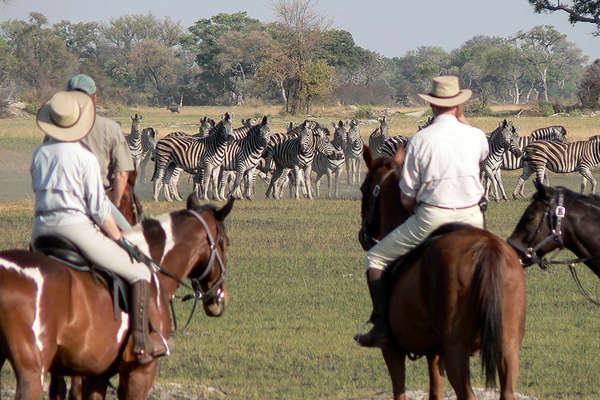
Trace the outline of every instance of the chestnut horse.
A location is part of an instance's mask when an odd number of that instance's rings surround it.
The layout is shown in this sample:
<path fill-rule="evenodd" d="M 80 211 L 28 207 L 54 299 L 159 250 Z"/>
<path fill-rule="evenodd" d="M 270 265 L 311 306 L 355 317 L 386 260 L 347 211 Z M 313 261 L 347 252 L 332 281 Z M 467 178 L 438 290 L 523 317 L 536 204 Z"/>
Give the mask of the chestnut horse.
<path fill-rule="evenodd" d="M 441 227 L 413 252 L 406 257 L 410 264 L 402 273 L 389 274 L 390 295 L 388 315 L 394 346 L 381 350 L 392 380 L 394 399 L 406 400 L 405 385 L 405 359 L 425 355 L 428 362 L 430 382 L 429 399 L 443 399 L 443 370 L 445 370 L 458 400 L 475 399 L 470 383 L 469 356 L 480 349 L 487 386 L 494 385 L 496 373 L 500 381 L 500 399 L 512 399 L 519 371 L 519 352 L 525 325 L 526 290 L 524 273 L 514 250 L 504 241 L 488 231 L 462 224 L 449 224 Z M 368 171 L 362 186 L 362 224 L 358 239 L 366 251 L 386 234 L 405 220 L 409 214 L 401 206 L 398 187 L 400 168 L 394 160 L 387 158 L 372 159 L 369 149 L 365 146 L 363 155 Z M 393 265 L 388 268 L 389 273 L 394 269 Z"/>
<path fill-rule="evenodd" d="M 526 209 L 508 240 L 511 245 L 517 250 L 524 266 L 529 266 L 536 262 L 545 268 L 547 262 L 542 259 L 544 255 L 558 248 L 567 248 L 581 259 L 563 263 L 568 264 L 579 262 L 584 262 L 596 276 L 600 277 L 600 244 L 597 240 L 600 234 L 600 196 L 585 196 L 563 187 L 547 187 L 537 181 L 534 181 L 537 190 L 530 205 Z"/>
<path fill-rule="evenodd" d="M 136 183 L 137 171 L 135 170 L 129 171 L 127 183 L 125 187 L 121 201 L 118 207 L 119 210 L 123 216 L 129 223 L 132 226 L 141 221 L 143 213 L 142 206 L 134 191 L 135 183 Z M 108 188 L 109 199 L 112 188 Z"/>
<path fill-rule="evenodd" d="M 84 376 L 83 395 L 87 398 L 104 398 L 110 377 L 116 373 L 120 375 L 118 393 L 120 399 L 146 399 L 158 369 L 158 359 L 144 365 L 138 364 L 132 352 L 132 340 L 129 334 L 129 317 L 121 311 L 119 319 L 115 319 L 111 294 L 102 284 L 97 283 L 90 273 L 68 268 L 61 262 L 37 252 L 22 250 L 0 251 L 0 367 L 7 358 L 12 366 L 17 379 L 16 399 L 42 399 L 45 374 Z M 158 310 L 149 310 L 155 328 L 169 338 L 172 321 L 169 311 L 169 302 L 185 279 L 191 279 L 198 296 L 202 297 L 205 313 L 210 316 L 221 316 L 230 298 L 224 284 L 227 260 L 225 252 L 228 242 L 223 221 L 232 209 L 233 200 L 229 200 L 221 209 L 209 204 L 200 205 L 195 196 L 189 196 L 186 209 L 163 215 L 155 219 L 146 219 L 124 234 L 128 239 L 151 257 L 163 269 L 154 275 L 149 295 L 155 297 Z M 58 382 L 50 387 L 50 397 L 61 397 L 65 387 Z"/>

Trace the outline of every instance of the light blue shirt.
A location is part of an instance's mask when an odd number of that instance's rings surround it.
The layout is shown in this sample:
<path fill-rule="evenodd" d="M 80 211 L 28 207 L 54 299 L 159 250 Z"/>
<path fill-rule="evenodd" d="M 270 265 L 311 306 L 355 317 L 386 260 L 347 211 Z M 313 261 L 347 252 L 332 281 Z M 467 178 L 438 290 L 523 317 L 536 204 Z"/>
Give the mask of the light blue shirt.
<path fill-rule="evenodd" d="M 105 192 L 98 162 L 95 156 L 78 142 L 58 142 L 50 138 L 35 151 L 31 167 L 32 187 L 35 194 L 35 206 L 36 224 L 41 224 L 47 226 L 64 226 L 79 223 L 91 219 L 100 227 L 111 212 L 110 201 Z"/>
<path fill-rule="evenodd" d="M 487 156 L 489 152 L 489 146 L 484 132 L 477 128 L 460 123 L 453 115 L 442 114 L 436 117 L 433 123 L 415 134 L 407 144 L 405 160 L 399 185 L 402 192 L 416 199 L 418 203 L 424 203 L 435 206 L 449 208 L 460 208 L 476 205 L 483 195 L 484 190 L 480 180 L 480 164 Z"/>

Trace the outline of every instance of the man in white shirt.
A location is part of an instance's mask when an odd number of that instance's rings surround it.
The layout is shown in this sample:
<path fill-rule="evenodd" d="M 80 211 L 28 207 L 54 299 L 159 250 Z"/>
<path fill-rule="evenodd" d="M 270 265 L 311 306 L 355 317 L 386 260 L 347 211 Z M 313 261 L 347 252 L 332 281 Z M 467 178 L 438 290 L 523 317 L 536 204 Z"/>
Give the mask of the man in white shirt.
<path fill-rule="evenodd" d="M 479 178 L 479 165 L 489 154 L 489 146 L 484 132 L 471 126 L 462 111 L 462 106 L 471 96 L 471 90 L 459 90 L 458 78 L 454 76 L 441 76 L 433 79 L 432 92 L 418 95 L 430 104 L 435 118 L 432 124 L 418 132 L 411 138 L 406 148 L 406 154 L 400 182 L 402 206 L 414 214 L 369 250 L 366 257 L 367 280 L 373 302 L 372 329 L 365 334 L 358 334 L 354 337 L 360 345 L 368 347 L 385 347 L 389 344 L 386 314 L 387 295 L 382 277 L 385 269 L 392 262 L 418 245 L 432 232 L 445 223 L 460 222 L 483 228 L 483 215 L 479 206 L 484 190 Z"/>

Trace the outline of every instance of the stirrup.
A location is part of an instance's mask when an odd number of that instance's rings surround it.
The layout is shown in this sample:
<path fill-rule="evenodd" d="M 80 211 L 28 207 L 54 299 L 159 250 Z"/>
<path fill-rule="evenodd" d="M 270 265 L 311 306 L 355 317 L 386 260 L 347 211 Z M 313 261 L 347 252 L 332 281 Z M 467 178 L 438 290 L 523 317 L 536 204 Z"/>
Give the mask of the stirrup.
<path fill-rule="evenodd" d="M 366 335 L 373 332 L 376 328 L 375 323 L 369 332 L 363 333 L 366 327 L 370 321 L 366 321 L 361 327 L 358 333 L 353 337 L 357 344 L 363 347 L 376 348 L 386 349 L 392 345 L 390 337 L 390 332 L 383 329 L 383 333 L 379 337 L 373 338 L 371 343 L 365 343 L 360 340 Z"/>

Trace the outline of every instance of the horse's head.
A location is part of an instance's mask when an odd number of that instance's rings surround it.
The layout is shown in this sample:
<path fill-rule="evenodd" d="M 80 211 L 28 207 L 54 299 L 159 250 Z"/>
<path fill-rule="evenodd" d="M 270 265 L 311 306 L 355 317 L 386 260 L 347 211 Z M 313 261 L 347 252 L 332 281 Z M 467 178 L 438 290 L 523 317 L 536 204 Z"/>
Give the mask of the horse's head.
<path fill-rule="evenodd" d="M 364 249 L 368 250 L 389 232 L 408 218 L 409 212 L 403 208 L 400 202 L 400 191 L 398 185 L 400 177 L 400 166 L 391 158 L 381 158 L 373 159 L 369 148 L 365 144 L 363 152 L 363 158 L 369 170 L 361 187 L 362 196 L 361 207 L 362 224 L 359 233 L 359 241 Z"/>
<path fill-rule="evenodd" d="M 196 243 L 206 243 L 206 246 L 200 246 L 196 251 L 202 252 L 194 262 L 188 275 L 196 292 L 201 294 L 205 312 L 209 316 L 220 316 L 224 311 L 228 303 L 229 295 L 225 285 L 226 270 L 227 264 L 226 249 L 230 243 L 225 229 L 224 220 L 233 207 L 234 199 L 230 198 L 223 207 L 219 208 L 211 204 L 200 204 L 197 195 L 193 194 L 188 197 L 187 204 L 187 212 L 191 214 L 196 221 L 195 225 L 197 228 L 194 233 L 188 232 L 185 239 L 192 245 Z"/>

